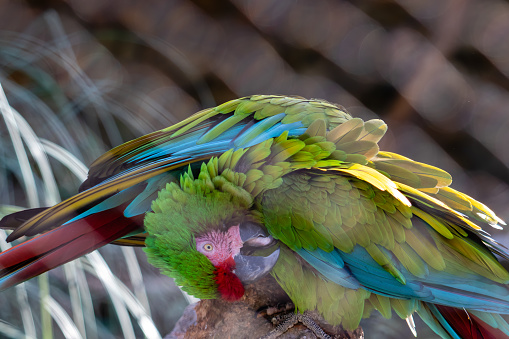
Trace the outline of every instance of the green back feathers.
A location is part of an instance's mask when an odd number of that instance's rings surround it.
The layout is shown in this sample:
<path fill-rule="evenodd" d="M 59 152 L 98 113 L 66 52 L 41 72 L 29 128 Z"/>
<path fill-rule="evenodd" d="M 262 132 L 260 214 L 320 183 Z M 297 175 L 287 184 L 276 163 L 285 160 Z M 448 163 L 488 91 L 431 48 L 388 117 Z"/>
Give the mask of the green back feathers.
<path fill-rule="evenodd" d="M 215 268 L 207 258 L 196 250 L 194 240 L 195 236 L 211 230 L 237 224 L 244 218 L 247 205 L 245 200 L 227 192 L 222 192 L 216 189 L 206 174 L 206 166 L 204 166 L 199 178 L 195 180 L 192 176 L 191 172 L 185 173 L 182 177 L 180 186 L 175 183 L 167 184 L 166 188 L 160 191 L 157 198 L 152 204 L 153 213 L 147 213 L 145 220 L 145 227 L 148 234 L 145 251 L 150 263 L 161 270 L 165 274 L 176 279 L 176 283 L 190 294 L 202 299 L 219 298 L 214 274 Z"/>
<path fill-rule="evenodd" d="M 320 119 L 326 121 L 329 129 L 331 129 L 351 119 L 351 117 L 343 107 L 322 100 L 314 99 L 309 100 L 301 97 L 290 97 L 274 95 L 254 95 L 229 101 L 213 108 L 205 109 L 199 112 L 177 124 L 162 130 L 165 132 L 172 132 L 172 137 L 180 135 L 190 130 L 206 120 L 220 114 L 232 114 L 231 117 L 213 128 L 200 139 L 199 143 L 207 142 L 212 140 L 241 120 L 251 115 L 256 120 L 266 119 L 284 113 L 284 117 L 280 120 L 284 124 L 289 124 L 299 121 L 307 128 L 314 121 Z M 258 133 L 271 127 L 270 123 L 264 126 L 263 130 L 256 131 L 247 138 L 253 139 Z M 271 121 L 275 123 L 279 121 Z"/>
<path fill-rule="evenodd" d="M 312 251 L 319 248 L 329 253 L 335 248 L 349 254 L 357 244 L 362 246 L 373 259 L 403 285 L 407 282 L 399 268 L 404 268 L 418 279 L 426 277 L 428 268 L 442 272 L 460 254 L 461 264 L 478 274 L 497 282 L 505 282 L 509 277 L 487 249 L 470 240 L 469 233 L 478 234 L 492 251 L 498 246 L 476 231 L 480 228 L 473 222 L 482 221 L 495 225 L 500 221 L 491 210 L 469 197 L 448 187 L 453 179 L 443 170 L 392 153 L 379 151 L 378 142 L 388 129 L 382 120 L 365 121 L 351 117 L 340 107 L 322 101 L 274 96 L 253 96 L 235 100 L 198 113 L 181 123 L 162 131 L 172 138 L 200 128 L 201 123 L 217 115 L 227 115 L 218 124 L 210 126 L 196 143 L 210 142 L 245 118 L 259 120 L 257 127 L 249 129 L 239 147 L 258 137 L 278 123 L 288 124 L 299 121 L 306 129 L 302 135 L 289 137 L 288 132 L 246 148 L 232 149 L 202 164 L 196 180 L 190 171 L 182 176 L 180 186 L 173 184 L 167 187 L 153 205 L 154 212 L 146 216 L 146 228 L 151 235 L 147 241 L 149 257 L 152 263 L 171 276 L 190 293 L 203 298 L 217 297 L 212 264 L 194 249 L 193 236 L 205 230 L 201 225 L 218 222 L 231 213 L 241 219 L 241 213 L 262 213 L 268 231 L 292 250 L 306 249 Z M 304 264 L 287 248 L 282 253 L 273 274 L 301 310 L 318 308 L 331 323 L 341 322 L 349 328 L 355 328 L 360 320 L 376 308 L 387 318 L 393 311 L 405 318 L 419 306 L 415 300 L 391 300 L 383 296 L 375 296 L 364 290 L 347 290 L 323 278 L 319 273 Z M 400 266 L 394 265 L 394 257 L 400 262 Z"/>
<path fill-rule="evenodd" d="M 138 161 L 147 153 L 156 148 L 174 141 L 178 142 L 179 137 L 184 137 L 187 133 L 200 131 L 204 132 L 197 141 L 197 144 L 202 144 L 212 141 L 230 129 L 244 119 L 262 123 L 259 128 L 253 129 L 243 136 L 244 143 L 255 138 L 277 123 L 288 124 L 299 122 L 306 128 L 316 120 L 322 120 L 326 123 L 327 129 L 331 129 L 347 121 L 351 118 L 344 108 L 321 100 L 315 99 L 308 100 L 300 97 L 291 97 L 272 95 L 255 95 L 232 100 L 216 107 L 205 109 L 176 124 L 120 145 L 107 152 L 100 157 L 91 165 L 88 178 L 80 187 L 80 191 L 87 189 L 119 173 L 123 172 L 131 166 L 139 166 L 144 162 L 150 164 L 151 160 Z M 150 175 L 142 179 L 147 180 Z M 138 183 L 132 180 L 131 184 Z"/>

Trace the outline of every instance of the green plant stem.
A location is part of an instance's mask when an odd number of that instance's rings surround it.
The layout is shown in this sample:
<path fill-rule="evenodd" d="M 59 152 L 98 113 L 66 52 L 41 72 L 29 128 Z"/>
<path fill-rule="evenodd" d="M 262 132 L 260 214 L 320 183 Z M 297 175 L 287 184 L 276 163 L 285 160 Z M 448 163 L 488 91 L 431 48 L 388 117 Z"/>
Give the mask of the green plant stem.
<path fill-rule="evenodd" d="M 42 329 L 42 339 L 53 339 L 52 323 L 51 314 L 47 311 L 46 307 L 45 299 L 50 295 L 49 286 L 49 281 L 47 273 L 46 273 L 39 276 L 38 279 L 39 286 L 40 300 L 41 323 Z"/>

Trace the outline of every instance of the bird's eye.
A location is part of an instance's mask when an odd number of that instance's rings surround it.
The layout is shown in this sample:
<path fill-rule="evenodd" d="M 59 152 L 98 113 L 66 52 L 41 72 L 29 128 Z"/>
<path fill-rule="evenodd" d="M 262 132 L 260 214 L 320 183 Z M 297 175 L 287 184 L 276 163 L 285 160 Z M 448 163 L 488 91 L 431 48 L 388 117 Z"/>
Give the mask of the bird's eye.
<path fill-rule="evenodd" d="M 203 244 L 203 249 L 207 251 L 212 251 L 213 249 L 213 248 L 212 244 L 208 243 L 204 245 Z"/>

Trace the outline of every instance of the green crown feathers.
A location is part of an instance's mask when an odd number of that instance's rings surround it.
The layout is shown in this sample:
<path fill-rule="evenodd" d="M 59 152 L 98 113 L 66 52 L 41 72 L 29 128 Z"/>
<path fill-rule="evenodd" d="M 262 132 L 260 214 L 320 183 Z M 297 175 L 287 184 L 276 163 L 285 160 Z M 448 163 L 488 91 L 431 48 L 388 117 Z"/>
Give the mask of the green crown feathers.
<path fill-rule="evenodd" d="M 214 159 L 209 166 L 202 164 L 198 178 L 194 179 L 191 169 L 181 176 L 180 184 L 172 183 L 167 184 L 165 189 L 160 191 L 157 198 L 152 204 L 153 213 L 147 213 L 144 223 L 148 234 L 145 251 L 149 261 L 152 265 L 160 269 L 162 273 L 176 279 L 176 284 L 190 294 L 203 299 L 218 298 L 217 287 L 214 274 L 215 268 L 207 258 L 196 250 L 194 236 L 213 229 L 238 224 L 244 216 L 253 199 L 245 199 L 250 195 L 241 188 L 224 179 L 210 176 L 209 169 L 213 167 Z"/>

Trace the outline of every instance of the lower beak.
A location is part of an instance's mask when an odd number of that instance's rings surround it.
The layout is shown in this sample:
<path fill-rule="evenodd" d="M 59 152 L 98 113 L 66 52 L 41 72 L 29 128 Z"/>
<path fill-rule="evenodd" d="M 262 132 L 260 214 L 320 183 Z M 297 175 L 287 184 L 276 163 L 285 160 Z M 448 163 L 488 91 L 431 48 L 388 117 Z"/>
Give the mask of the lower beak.
<path fill-rule="evenodd" d="M 278 247 L 273 253 L 267 256 L 253 256 L 247 255 L 237 254 L 234 258 L 236 265 L 234 273 L 243 283 L 251 283 L 258 279 L 262 277 L 272 269 L 276 263 L 279 256 L 280 250 Z"/>
<path fill-rule="evenodd" d="M 270 236 L 263 226 L 253 222 L 248 221 L 240 224 L 239 227 L 241 240 L 243 241 L 243 246 L 238 254 L 233 258 L 236 264 L 234 274 L 244 283 L 250 283 L 265 275 L 273 268 L 277 261 L 279 256 L 280 250 L 272 236 Z"/>

